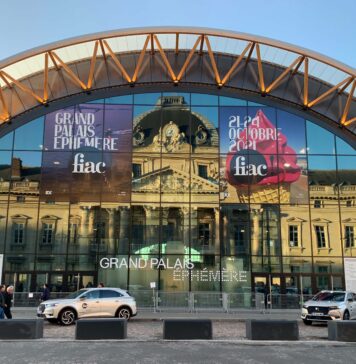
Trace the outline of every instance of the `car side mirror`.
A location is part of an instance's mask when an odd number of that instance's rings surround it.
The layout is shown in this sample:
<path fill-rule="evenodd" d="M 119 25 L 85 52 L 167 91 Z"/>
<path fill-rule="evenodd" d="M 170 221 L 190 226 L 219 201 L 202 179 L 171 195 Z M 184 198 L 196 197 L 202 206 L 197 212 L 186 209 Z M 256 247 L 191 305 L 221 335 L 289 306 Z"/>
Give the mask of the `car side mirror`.
<path fill-rule="evenodd" d="M 347 301 L 349 302 L 353 302 L 353 299 L 352 298 L 348 298 Z"/>
<path fill-rule="evenodd" d="M 86 300 L 87 297 L 84 295 L 85 296 L 81 296 L 80 299 L 82 301 Z"/>

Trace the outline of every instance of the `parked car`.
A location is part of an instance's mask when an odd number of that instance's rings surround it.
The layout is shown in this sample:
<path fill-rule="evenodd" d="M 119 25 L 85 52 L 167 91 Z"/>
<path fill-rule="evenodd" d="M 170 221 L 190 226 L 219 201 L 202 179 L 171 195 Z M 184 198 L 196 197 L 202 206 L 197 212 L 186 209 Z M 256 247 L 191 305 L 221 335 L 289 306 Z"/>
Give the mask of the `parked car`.
<path fill-rule="evenodd" d="M 137 311 L 135 298 L 131 297 L 126 291 L 116 288 L 106 288 L 94 288 L 84 289 L 74 292 L 64 299 L 56 299 L 45 301 L 38 306 L 37 313 L 37 317 L 42 317 L 53 323 L 60 323 L 64 325 L 71 325 L 78 319 L 92 317 L 117 317 L 127 319 L 127 320 L 136 315 Z"/>
<path fill-rule="evenodd" d="M 356 294 L 349 291 L 321 291 L 311 299 L 307 301 L 303 304 L 301 318 L 306 325 L 310 325 L 314 322 L 326 322 L 332 320 L 345 320 L 356 319 Z"/>

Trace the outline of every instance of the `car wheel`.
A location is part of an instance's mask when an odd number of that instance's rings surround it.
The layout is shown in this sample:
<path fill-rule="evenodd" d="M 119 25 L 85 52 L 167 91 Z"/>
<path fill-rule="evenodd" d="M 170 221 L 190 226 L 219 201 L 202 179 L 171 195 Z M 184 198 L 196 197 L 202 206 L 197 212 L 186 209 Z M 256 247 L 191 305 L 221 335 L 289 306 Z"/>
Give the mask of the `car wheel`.
<path fill-rule="evenodd" d="M 49 323 L 54 324 L 58 323 L 58 320 L 53 318 L 48 318 L 50 319 L 46 319 Z"/>
<path fill-rule="evenodd" d="M 350 320 L 350 315 L 349 311 L 345 311 L 343 316 L 343 320 Z"/>
<path fill-rule="evenodd" d="M 304 319 L 303 318 L 303 323 L 306 325 L 312 325 L 312 321 Z"/>
<path fill-rule="evenodd" d="M 62 310 L 59 316 L 59 322 L 63 325 L 67 326 L 72 324 L 75 322 L 76 316 L 75 312 L 73 309 L 67 308 L 67 309 Z"/>
<path fill-rule="evenodd" d="M 116 317 L 121 318 L 125 318 L 123 319 L 129 320 L 131 316 L 131 312 L 129 308 L 125 307 L 120 308 L 117 312 Z"/>

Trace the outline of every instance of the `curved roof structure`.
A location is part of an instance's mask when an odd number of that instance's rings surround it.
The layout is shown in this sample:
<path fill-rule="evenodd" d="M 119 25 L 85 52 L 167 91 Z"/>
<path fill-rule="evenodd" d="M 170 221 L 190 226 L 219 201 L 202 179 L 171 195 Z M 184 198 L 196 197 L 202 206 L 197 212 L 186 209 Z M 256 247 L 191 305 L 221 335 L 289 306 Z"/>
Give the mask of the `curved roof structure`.
<path fill-rule="evenodd" d="M 356 128 L 356 69 L 309 50 L 278 41 L 246 34 L 213 29 L 181 27 L 153 27 L 119 30 L 93 34 L 54 43 L 27 51 L 0 62 L 0 133 L 6 130 L 10 122 L 16 123 L 21 118 L 48 112 L 48 106 L 53 107 L 69 97 L 90 94 L 100 96 L 102 91 L 123 94 L 128 92 L 128 87 L 139 85 L 145 89 L 176 86 L 183 89 L 189 87 L 211 90 L 215 88 L 216 92 L 232 96 L 244 94 L 287 105 L 347 131 L 354 139 Z M 129 89 L 131 94 L 136 89 Z"/>

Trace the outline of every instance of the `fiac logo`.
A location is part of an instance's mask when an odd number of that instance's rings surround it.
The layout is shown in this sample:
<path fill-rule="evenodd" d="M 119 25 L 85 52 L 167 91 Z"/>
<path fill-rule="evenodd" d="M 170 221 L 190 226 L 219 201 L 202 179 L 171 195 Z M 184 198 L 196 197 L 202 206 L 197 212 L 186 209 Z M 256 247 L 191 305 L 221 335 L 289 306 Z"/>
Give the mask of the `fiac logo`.
<path fill-rule="evenodd" d="M 72 173 L 78 173 L 82 174 L 97 173 L 101 174 L 105 172 L 105 169 L 106 165 L 104 162 L 100 162 L 96 163 L 91 161 L 85 161 L 85 157 L 83 153 L 78 153 L 74 155 L 74 160 Z"/>
<path fill-rule="evenodd" d="M 255 184 L 259 182 L 269 174 L 268 167 L 265 157 L 261 154 L 256 151 L 250 152 L 249 154 L 247 150 L 243 150 L 229 156 L 228 158 L 227 163 L 227 173 L 229 182 L 234 185 L 242 185 Z"/>

